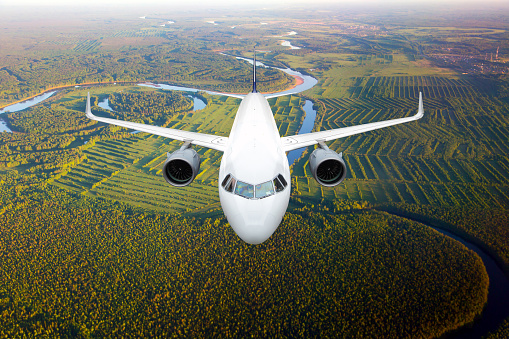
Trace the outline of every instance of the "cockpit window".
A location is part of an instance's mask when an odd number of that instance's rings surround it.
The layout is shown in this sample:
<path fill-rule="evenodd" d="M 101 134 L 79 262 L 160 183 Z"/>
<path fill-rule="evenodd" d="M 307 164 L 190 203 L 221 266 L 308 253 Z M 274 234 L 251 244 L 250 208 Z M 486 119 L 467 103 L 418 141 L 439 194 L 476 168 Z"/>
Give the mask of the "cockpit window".
<path fill-rule="evenodd" d="M 229 178 L 230 180 L 231 175 L 229 173 L 224 179 L 222 183 L 222 186 L 225 187 L 228 182 Z"/>
<path fill-rule="evenodd" d="M 269 181 L 264 183 L 256 185 L 255 188 L 256 193 L 255 197 L 260 199 L 271 195 L 274 194 L 274 189 L 273 185 L 271 181 Z"/>
<path fill-rule="evenodd" d="M 254 196 L 254 194 L 253 185 L 238 181 L 236 186 L 235 189 L 235 194 L 237 194 L 246 198 L 253 198 Z"/>
<path fill-rule="evenodd" d="M 278 176 L 279 181 L 281 182 L 284 187 L 288 186 L 287 185 L 287 183 L 283 176 L 280 174 Z"/>
<path fill-rule="evenodd" d="M 225 190 L 231 193 L 232 193 L 235 187 L 236 181 L 236 179 L 232 177 L 231 176 L 231 180 L 228 182 L 224 188 L 225 188 Z"/>
<path fill-rule="evenodd" d="M 276 190 L 276 192 L 280 192 L 284 190 L 287 185 L 287 183 L 283 176 L 280 174 L 275 178 L 273 180 L 274 186 Z"/>
<path fill-rule="evenodd" d="M 276 190 L 276 192 L 282 192 L 280 191 L 284 190 L 284 186 L 282 184 L 279 180 L 278 178 L 274 178 L 273 180 L 274 186 Z"/>
<path fill-rule="evenodd" d="M 283 176 L 280 174 L 274 179 L 260 184 L 254 185 L 242 182 L 237 180 L 230 174 L 226 175 L 221 184 L 222 187 L 227 191 L 238 195 L 248 199 L 261 199 L 282 191 L 287 187 L 287 183 Z"/>

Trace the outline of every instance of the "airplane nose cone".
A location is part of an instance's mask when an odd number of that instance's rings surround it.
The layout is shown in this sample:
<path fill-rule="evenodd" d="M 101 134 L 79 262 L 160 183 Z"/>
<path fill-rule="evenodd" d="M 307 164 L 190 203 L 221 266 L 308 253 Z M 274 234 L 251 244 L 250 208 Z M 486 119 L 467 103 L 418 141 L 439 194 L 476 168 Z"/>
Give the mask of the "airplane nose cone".
<path fill-rule="evenodd" d="M 237 215 L 232 218 L 228 218 L 231 226 L 238 236 L 244 241 L 250 244 L 261 244 L 271 236 L 280 224 L 281 218 L 268 214 L 263 215 L 250 213 L 247 213 L 243 215 Z"/>
<path fill-rule="evenodd" d="M 222 207 L 226 217 L 230 225 L 236 234 L 244 241 L 250 244 L 260 244 L 267 240 L 275 231 L 281 222 L 288 206 L 290 194 L 290 189 L 288 188 L 281 192 L 262 199 L 247 199 L 243 197 L 229 193 L 220 188 L 220 198 Z"/>

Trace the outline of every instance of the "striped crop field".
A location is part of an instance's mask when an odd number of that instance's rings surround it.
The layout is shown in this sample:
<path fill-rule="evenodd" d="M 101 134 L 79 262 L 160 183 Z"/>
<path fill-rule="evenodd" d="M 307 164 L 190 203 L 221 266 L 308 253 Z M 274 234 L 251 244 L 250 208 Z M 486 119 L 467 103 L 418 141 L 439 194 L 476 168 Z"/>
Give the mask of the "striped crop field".
<path fill-rule="evenodd" d="M 160 28 L 143 28 L 145 29 L 133 30 L 121 30 L 116 32 L 112 34 L 113 37 L 120 38 L 147 37 L 160 37 L 165 35 L 164 29 Z"/>
<path fill-rule="evenodd" d="M 97 50 L 101 44 L 102 43 L 98 40 L 85 40 L 77 43 L 73 48 L 74 51 L 79 52 L 88 52 Z"/>
<path fill-rule="evenodd" d="M 308 179 L 311 175 L 307 163 L 308 155 L 302 156 L 293 167 L 293 174 L 297 175 L 295 193 L 318 199 L 340 197 L 377 203 L 390 202 L 402 202 L 414 204 L 467 205 L 509 208 L 509 130 L 509 111 L 504 101 L 492 95 L 489 83 L 431 77 L 392 77 L 388 78 L 358 77 L 352 80 L 350 97 L 314 99 L 319 108 L 316 130 L 323 130 L 409 116 L 416 113 L 418 101 L 418 91 L 423 91 L 425 116 L 419 121 L 337 140 L 331 143 L 330 148 L 338 152 L 343 152 L 348 172 L 346 182 L 334 188 L 324 188 L 320 191 L 316 189 L 318 184 L 313 180 L 308 180 L 309 188 L 304 188 L 303 175 Z M 414 88 L 404 91 L 404 95 L 390 95 L 386 97 L 370 97 L 371 89 L 375 85 L 379 92 L 390 92 L 397 88 Z"/>

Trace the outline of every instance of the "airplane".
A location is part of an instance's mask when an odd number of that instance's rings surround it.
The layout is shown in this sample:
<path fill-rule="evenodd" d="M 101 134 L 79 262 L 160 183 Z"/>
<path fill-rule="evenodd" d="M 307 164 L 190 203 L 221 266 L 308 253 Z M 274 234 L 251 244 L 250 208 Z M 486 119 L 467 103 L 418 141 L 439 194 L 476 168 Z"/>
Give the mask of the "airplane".
<path fill-rule="evenodd" d="M 162 170 L 165 181 L 172 185 L 179 187 L 190 185 L 198 173 L 201 161 L 199 156 L 191 145 L 205 147 L 223 152 L 219 170 L 218 185 L 220 204 L 231 227 L 242 240 L 250 244 L 260 244 L 267 240 L 277 229 L 285 214 L 289 203 L 291 188 L 291 177 L 286 153 L 296 149 L 313 145 L 318 147 L 310 154 L 309 165 L 312 174 L 316 181 L 326 187 L 336 186 L 344 180 L 346 175 L 346 166 L 341 154 L 329 149 L 326 142 L 374 130 L 417 120 L 424 116 L 422 93 L 419 94 L 418 112 L 414 116 L 291 136 L 280 136 L 267 98 L 280 96 L 277 94 L 264 96 L 256 90 L 256 54 L 253 64 L 253 78 L 252 91 L 246 95 L 237 95 L 223 94 L 242 99 L 228 137 L 180 130 L 100 117 L 92 114 L 90 104 L 90 92 L 87 96 L 86 116 L 93 120 L 165 137 L 184 142 L 178 151 L 168 154 Z"/>

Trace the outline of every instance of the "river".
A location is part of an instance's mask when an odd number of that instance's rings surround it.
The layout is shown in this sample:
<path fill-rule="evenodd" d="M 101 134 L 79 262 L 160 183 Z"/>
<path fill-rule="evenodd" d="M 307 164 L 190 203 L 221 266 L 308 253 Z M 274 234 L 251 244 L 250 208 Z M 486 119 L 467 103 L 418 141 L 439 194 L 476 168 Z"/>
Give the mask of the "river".
<path fill-rule="evenodd" d="M 31 99 L 27 100 L 7 106 L 2 109 L 0 109 L 0 114 L 2 114 L 10 112 L 10 113 L 20 111 L 35 105 L 44 101 L 53 95 L 57 91 L 50 91 L 37 96 Z"/>
<path fill-rule="evenodd" d="M 426 225 L 446 236 L 458 241 L 471 250 L 478 254 L 481 258 L 488 274 L 489 278 L 488 300 L 481 317 L 471 325 L 468 325 L 448 335 L 448 338 L 468 339 L 481 338 L 485 336 L 490 332 L 495 331 L 505 318 L 509 317 L 509 278 L 503 272 L 492 257 L 477 246 L 456 235 L 444 230 Z"/>
<path fill-rule="evenodd" d="M 281 46 L 287 47 L 291 47 L 289 48 L 293 50 L 300 49 L 302 48 L 295 46 L 292 45 L 290 41 L 286 41 L 286 40 L 281 42 Z"/>
<path fill-rule="evenodd" d="M 44 93 L 31 99 L 27 100 L 7 106 L 0 110 L 0 114 L 16 112 L 20 111 L 35 105 L 44 101 L 53 95 L 57 91 L 52 91 L 50 92 Z M 9 128 L 4 120 L 0 119 L 0 132 L 13 132 Z"/>
<path fill-rule="evenodd" d="M 303 108 L 306 114 L 302 125 L 298 133 L 301 134 L 310 133 L 313 129 L 316 117 L 316 111 L 314 110 L 312 101 L 306 100 L 305 104 Z M 307 147 L 303 147 L 295 150 L 290 151 L 287 155 L 288 161 L 290 165 L 294 164 L 295 160 L 299 158 Z"/>
<path fill-rule="evenodd" d="M 286 73 L 301 80 L 302 82 L 293 88 L 283 91 L 275 93 L 267 94 L 263 94 L 268 97 L 275 96 L 279 96 L 300 93 L 309 89 L 310 89 L 316 85 L 318 81 L 311 76 L 302 74 L 303 73 L 287 68 L 286 69 L 275 67 L 271 67 L 277 69 Z M 227 56 L 234 57 L 239 60 L 243 60 L 248 62 L 252 65 L 254 60 L 250 59 L 241 57 L 233 56 L 227 54 L 221 53 L 223 55 Z M 256 62 L 257 68 L 258 66 L 265 67 L 270 67 L 266 65 L 259 61 Z"/>

